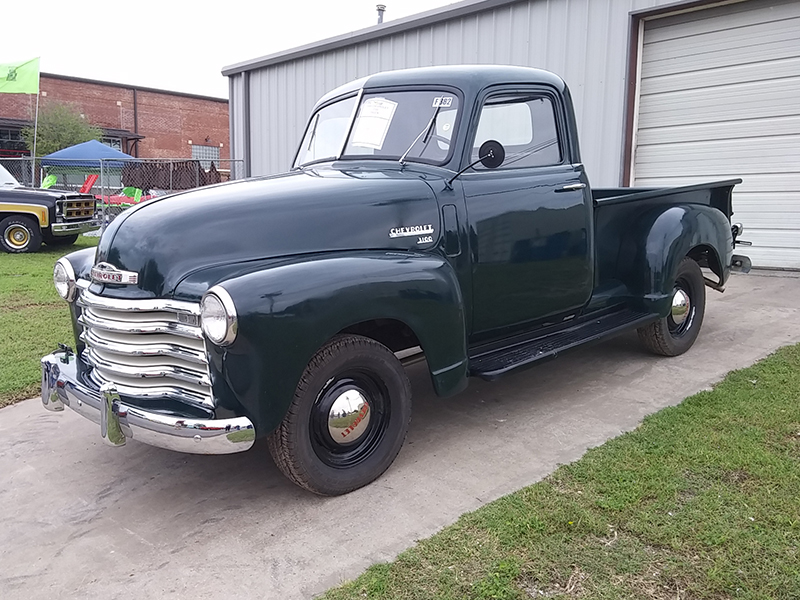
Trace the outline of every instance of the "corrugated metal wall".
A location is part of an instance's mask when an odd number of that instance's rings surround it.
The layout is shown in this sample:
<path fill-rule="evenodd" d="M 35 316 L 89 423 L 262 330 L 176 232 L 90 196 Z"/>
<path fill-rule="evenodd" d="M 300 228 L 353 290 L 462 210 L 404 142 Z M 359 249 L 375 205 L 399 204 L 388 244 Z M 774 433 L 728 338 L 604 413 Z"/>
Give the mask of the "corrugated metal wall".
<path fill-rule="evenodd" d="M 231 91 L 231 113 L 237 116 L 245 107 L 243 77 L 249 77 L 252 175 L 279 173 L 289 167 L 308 115 L 315 101 L 326 92 L 348 81 L 383 70 L 445 64 L 497 63 L 541 67 L 561 75 L 569 85 L 575 100 L 584 161 L 595 186 L 615 186 L 620 184 L 628 49 L 629 12 L 666 4 L 668 0 L 530 0 L 496 7 L 435 23 L 425 24 L 410 30 L 234 75 Z M 234 116 L 231 123 L 236 152 L 243 137 L 244 120 Z"/>
<path fill-rule="evenodd" d="M 229 91 L 230 105 L 229 116 L 230 146 L 231 158 L 234 158 L 247 161 L 245 145 L 246 139 L 246 128 L 244 95 L 244 76 L 229 78 Z M 234 97 L 241 103 L 234 109 L 232 105 Z M 243 175 L 249 175 L 246 171 Z M 247 166 L 245 163 L 245 170 Z"/>

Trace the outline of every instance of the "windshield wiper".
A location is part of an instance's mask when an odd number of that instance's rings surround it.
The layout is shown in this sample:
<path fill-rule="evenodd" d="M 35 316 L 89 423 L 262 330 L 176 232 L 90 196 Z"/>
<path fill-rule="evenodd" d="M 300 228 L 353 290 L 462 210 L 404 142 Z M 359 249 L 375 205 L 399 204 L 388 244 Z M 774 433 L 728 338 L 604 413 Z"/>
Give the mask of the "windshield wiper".
<path fill-rule="evenodd" d="M 423 152 L 435 125 L 439 112 L 441 109 L 441 103 L 435 110 L 430 120 L 426 126 L 417 136 L 399 160 L 400 165 L 406 165 L 405 159 L 417 142 L 424 136 L 423 142 L 424 142 Z"/>

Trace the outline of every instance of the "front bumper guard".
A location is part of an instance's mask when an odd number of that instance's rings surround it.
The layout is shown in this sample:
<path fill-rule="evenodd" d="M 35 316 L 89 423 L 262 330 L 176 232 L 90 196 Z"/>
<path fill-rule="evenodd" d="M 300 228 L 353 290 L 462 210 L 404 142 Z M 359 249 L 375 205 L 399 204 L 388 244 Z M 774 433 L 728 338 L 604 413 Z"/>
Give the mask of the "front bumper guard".
<path fill-rule="evenodd" d="M 99 425 L 102 439 L 111 446 L 123 446 L 129 438 L 151 445 L 177 451 L 196 454 L 227 454 L 247 451 L 255 442 L 255 431 L 252 422 L 247 417 L 213 420 L 179 417 L 151 412 L 126 404 L 122 401 L 113 384 L 105 384 L 97 391 L 81 383 L 78 377 L 78 359 L 72 352 L 59 351 L 42 358 L 42 401 L 46 409 L 56 412 L 63 411 L 66 406 Z"/>

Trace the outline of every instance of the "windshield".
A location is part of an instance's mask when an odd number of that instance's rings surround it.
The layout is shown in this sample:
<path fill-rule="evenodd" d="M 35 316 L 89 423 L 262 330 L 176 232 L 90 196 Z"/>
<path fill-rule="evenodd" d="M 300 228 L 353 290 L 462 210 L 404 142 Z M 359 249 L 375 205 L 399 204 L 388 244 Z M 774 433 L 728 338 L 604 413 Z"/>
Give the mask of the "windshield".
<path fill-rule="evenodd" d="M 316 112 L 312 117 L 297 156 L 295 167 L 326 159 L 333 159 L 339 156 L 346 136 L 356 102 L 356 97 L 350 97 L 328 105 Z"/>
<path fill-rule="evenodd" d="M 450 143 L 457 122 L 459 99 L 454 93 L 437 90 L 401 91 L 363 94 L 352 128 L 349 124 L 356 98 L 352 97 L 323 107 L 312 116 L 301 146 L 295 166 L 299 166 L 321 160 L 339 157 L 346 135 L 350 132 L 342 158 L 377 158 L 442 164 L 450 154 Z"/>
<path fill-rule="evenodd" d="M 15 178 L 0 164 L 0 185 L 5 186 L 19 186 L 19 184 Z"/>

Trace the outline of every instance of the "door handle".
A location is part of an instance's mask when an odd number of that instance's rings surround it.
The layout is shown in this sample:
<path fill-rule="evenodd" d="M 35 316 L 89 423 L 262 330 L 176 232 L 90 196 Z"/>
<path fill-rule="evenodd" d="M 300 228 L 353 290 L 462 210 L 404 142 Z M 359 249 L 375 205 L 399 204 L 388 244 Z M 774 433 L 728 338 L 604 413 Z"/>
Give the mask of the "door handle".
<path fill-rule="evenodd" d="M 585 183 L 577 183 L 575 184 L 566 185 L 561 188 L 555 190 L 555 192 L 565 192 L 581 190 L 587 187 Z"/>

